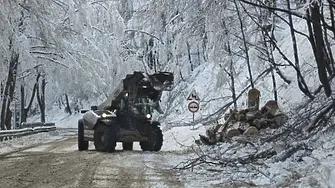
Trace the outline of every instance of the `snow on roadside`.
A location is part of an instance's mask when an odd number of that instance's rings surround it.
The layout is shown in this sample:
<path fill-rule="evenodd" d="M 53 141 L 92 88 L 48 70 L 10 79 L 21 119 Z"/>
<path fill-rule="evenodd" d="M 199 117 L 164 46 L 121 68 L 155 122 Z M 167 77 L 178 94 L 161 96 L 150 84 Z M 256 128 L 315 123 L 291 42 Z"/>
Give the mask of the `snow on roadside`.
<path fill-rule="evenodd" d="M 335 132 L 319 136 L 315 139 L 318 139 L 316 146 L 311 155 L 307 157 L 302 158 L 303 162 L 301 166 L 308 170 L 305 175 L 301 179 L 301 183 L 299 184 L 299 188 L 326 187 L 335 188 Z"/>
<path fill-rule="evenodd" d="M 59 128 L 77 128 L 78 121 L 82 116 L 82 114 L 78 113 L 73 113 L 71 116 L 62 109 L 57 108 L 59 107 L 54 107 L 54 108 L 47 112 L 47 122 L 54 122 L 56 127 Z"/>
<path fill-rule="evenodd" d="M 78 120 L 83 116 L 79 113 L 74 113 L 71 115 L 69 115 L 69 113 L 64 112 L 64 109 L 59 109 L 59 107 L 58 106 L 54 106 L 53 108 L 47 111 L 46 116 L 46 122 L 49 123 L 55 123 L 55 126 L 58 128 L 77 128 L 77 124 Z M 27 122 L 40 122 L 40 116 L 39 114 L 28 118 Z"/>
<path fill-rule="evenodd" d="M 39 133 L 25 136 L 5 141 L 0 141 L 0 154 L 11 152 L 24 148 L 38 144 L 42 144 L 50 142 L 57 140 L 62 140 L 68 136 L 72 136 L 76 134 L 76 133 L 63 130 L 54 131 Z M 77 128 L 77 121 L 81 118 L 81 114 L 75 114 L 70 116 L 62 110 L 58 108 L 54 108 L 49 111 L 46 116 L 47 123 L 51 122 L 55 123 L 56 128 Z M 39 122 L 41 116 L 37 115 L 32 117 L 28 118 L 28 122 Z M 10 132 L 15 131 L 21 131 L 25 129 L 18 129 L 20 130 L 10 130 Z M 30 129 L 32 128 L 25 128 Z"/>
<path fill-rule="evenodd" d="M 68 115 L 55 121 L 55 124 L 57 128 L 77 128 L 78 126 L 78 120 L 83 117 L 82 116 L 81 114 L 73 114 L 75 115 L 68 116 Z"/>
<path fill-rule="evenodd" d="M 199 135 L 199 134 L 203 134 L 206 130 L 204 126 L 200 124 L 194 126 L 194 131 L 192 126 L 175 127 L 171 129 L 164 132 L 163 133 L 164 142 L 163 144 L 162 151 L 180 151 L 185 149 L 189 149 L 194 143 L 195 139 L 198 139 Z"/>
<path fill-rule="evenodd" d="M 2 154 L 15 151 L 24 148 L 38 144 L 46 143 L 51 142 L 57 140 L 61 140 L 66 138 L 66 136 L 70 136 L 74 133 L 70 133 L 56 130 L 57 131 L 46 132 L 29 135 L 17 138 L 13 138 L 12 140 L 8 140 L 0 142 L 0 154 Z"/>
<path fill-rule="evenodd" d="M 0 154 L 11 152 L 24 148 L 38 144 L 42 144 L 50 142 L 57 140 L 61 140 L 67 138 L 68 136 L 72 136 L 76 134 L 76 133 L 65 130 L 58 130 L 54 131 L 46 132 L 34 134 L 21 137 L 10 140 L 0 142 Z M 65 111 L 56 107 L 48 111 L 46 115 L 46 121 L 55 123 L 56 128 L 77 128 L 77 122 L 80 118 L 82 114 L 75 114 L 71 115 L 71 116 L 64 112 Z M 28 122 L 39 122 L 41 116 L 37 115 L 32 117 L 28 118 Z M 14 131 L 20 131 L 24 129 L 22 129 Z M 26 128 L 29 129 L 31 128 Z"/>
<path fill-rule="evenodd" d="M 237 165 L 233 168 L 228 165 L 200 165 L 188 170 L 181 171 L 181 177 L 189 182 L 186 187 L 211 187 L 215 186 L 226 187 L 249 187 L 252 185 L 258 187 L 287 187 L 310 188 L 318 187 L 319 188 L 335 188 L 335 133 L 327 133 L 309 141 L 308 148 L 312 150 L 311 155 L 306 155 L 306 150 L 301 150 L 296 153 L 285 161 L 275 161 L 276 156 L 272 158 L 260 161 L 257 163 L 249 165 Z M 241 144 L 234 142 L 230 143 L 221 143 L 215 146 L 201 146 L 201 151 L 210 155 L 229 159 L 246 156 L 249 153 L 253 153 L 254 147 L 249 145 L 242 145 L 235 149 L 228 149 Z M 187 158 L 185 154 L 184 162 L 190 159 L 194 159 L 199 156 L 189 153 Z M 261 150 L 263 150 L 273 146 L 270 144 L 263 144 Z"/>

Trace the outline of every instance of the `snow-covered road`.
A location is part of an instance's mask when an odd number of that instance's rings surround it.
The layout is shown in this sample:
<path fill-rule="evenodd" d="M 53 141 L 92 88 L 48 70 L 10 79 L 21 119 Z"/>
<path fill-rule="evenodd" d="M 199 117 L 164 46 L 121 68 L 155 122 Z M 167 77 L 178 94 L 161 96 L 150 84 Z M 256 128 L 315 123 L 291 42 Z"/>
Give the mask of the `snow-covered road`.
<path fill-rule="evenodd" d="M 73 187 L 77 188 L 94 187 L 199 187 L 249 187 L 244 184 L 250 182 L 257 187 L 278 187 L 278 185 L 287 185 L 283 187 L 311 188 L 316 187 L 334 187 L 334 159 L 333 152 L 335 144 L 333 136 L 324 136 L 325 144 L 319 149 L 315 149 L 309 157 L 304 157 L 300 162 L 296 162 L 297 155 L 284 162 L 278 162 L 264 161 L 267 166 L 257 170 L 263 172 L 257 175 L 249 172 L 247 180 L 241 171 L 233 171 L 228 167 L 218 167 L 218 171 L 209 170 L 215 167 L 199 166 L 193 170 L 180 171 L 172 169 L 179 164 L 197 156 L 189 148 L 197 134 L 204 132 L 204 127 L 199 126 L 197 130 L 190 130 L 190 127 L 177 127 L 164 132 L 164 144 L 162 150 L 158 152 L 142 152 L 136 142 L 134 145 L 134 151 L 122 151 L 121 142 L 117 146 L 117 151 L 113 153 L 103 153 L 95 151 L 92 142 L 88 151 L 78 152 L 77 147 L 76 129 L 59 129 L 53 132 L 41 133 L 11 140 L 0 142 L 0 188 L 18 188 L 29 187 L 44 188 Z M 215 149 L 209 146 L 201 149 Z M 217 149 L 226 145 L 220 144 Z M 227 147 L 232 143 L 226 143 Z"/>
<path fill-rule="evenodd" d="M 39 146 L 30 147 L 14 152 L 8 154 L 0 155 L 0 179 L 2 188 L 23 187 L 39 187 L 43 188 L 50 187 L 147 187 L 183 187 L 184 182 L 181 182 L 176 174 L 169 170 L 169 164 L 171 159 L 182 155 L 182 152 L 173 152 L 163 151 L 155 153 L 147 152 L 143 152 L 138 150 L 124 152 L 120 149 L 114 153 L 102 153 L 94 151 L 92 146 L 90 151 L 81 152 L 77 151 L 77 137 L 73 137 L 64 140 L 56 141 L 38 145 Z"/>
<path fill-rule="evenodd" d="M 138 143 L 134 143 L 134 151 L 122 151 L 121 143 L 117 144 L 116 152 L 112 153 L 104 153 L 95 151 L 93 143 L 90 143 L 89 151 L 78 152 L 77 147 L 77 138 L 75 129 L 63 130 L 58 130 L 54 132 L 38 134 L 30 137 L 24 137 L 14 140 L 0 143 L 3 151 L 0 155 L 0 187 L 5 188 L 36 187 L 34 188 L 61 187 L 76 187 L 80 188 L 89 187 L 187 187 L 187 183 L 180 176 L 176 170 L 170 170 L 180 162 L 184 160 L 189 151 L 186 149 L 187 143 L 192 144 L 194 139 L 190 136 L 188 140 L 180 134 L 185 134 L 185 129 L 191 129 L 187 127 L 165 132 L 165 141 L 162 150 L 158 152 L 145 152 L 141 151 Z M 192 131 L 194 135 L 205 130 L 199 128 L 198 131 Z M 186 144 L 182 146 L 178 145 L 179 141 Z M 179 136 L 183 140 L 176 140 Z M 11 146 L 6 149 L 6 145 Z"/>

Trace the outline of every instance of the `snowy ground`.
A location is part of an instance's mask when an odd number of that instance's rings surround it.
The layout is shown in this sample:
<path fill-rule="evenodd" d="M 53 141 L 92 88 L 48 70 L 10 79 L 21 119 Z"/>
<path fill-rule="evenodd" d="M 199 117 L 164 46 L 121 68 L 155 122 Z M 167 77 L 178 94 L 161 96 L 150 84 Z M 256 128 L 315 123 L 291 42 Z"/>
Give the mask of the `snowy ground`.
<path fill-rule="evenodd" d="M 257 185 L 257 187 L 288 187 L 311 188 L 328 188 L 335 187 L 335 137 L 333 132 L 319 136 L 319 138 L 315 138 L 315 143 L 312 139 L 308 144 L 308 148 L 312 150 L 310 155 L 306 155 L 307 150 L 303 150 L 299 151 L 283 162 L 276 160 L 281 153 L 269 159 L 245 165 L 236 163 L 233 167 L 228 164 L 206 164 L 202 163 L 197 166 L 194 159 L 209 151 L 210 156 L 221 157 L 222 162 L 224 158 L 230 159 L 245 156 L 258 150 L 265 150 L 274 146 L 274 143 L 265 144 L 260 148 L 255 148 L 248 144 L 242 144 L 238 142 L 226 143 L 222 143 L 216 146 L 205 146 L 195 149 L 198 154 L 190 154 L 185 161 L 189 160 L 193 162 L 194 167 L 182 171 L 182 176 L 188 182 L 192 182 L 189 187 L 197 186 L 206 187 L 211 184 L 223 187 L 248 187 Z M 207 157 L 202 159 L 213 162 L 218 162 L 218 160 L 212 160 Z M 184 163 L 178 167 L 186 167 Z M 193 163 L 187 162 L 188 165 Z"/>
<path fill-rule="evenodd" d="M 47 132 L 29 135 L 17 138 L 10 140 L 0 142 L 0 155 L 4 153 L 13 152 L 29 147 L 37 145 L 64 139 L 74 135 L 75 133 L 63 130 L 57 130 L 55 131 Z"/>
<path fill-rule="evenodd" d="M 5 172 L 0 175 L 0 179 L 3 187 L 96 187 L 183 187 L 186 182 L 179 177 L 178 171 L 171 170 L 175 165 L 183 161 L 190 151 L 186 149 L 193 143 L 193 138 L 205 130 L 200 126 L 195 130 L 190 130 L 191 127 L 181 127 L 172 129 L 164 133 L 164 145 L 161 151 L 157 153 L 147 152 L 142 152 L 136 142 L 134 145 L 134 151 L 126 152 L 122 152 L 122 148 L 119 142 L 115 153 L 109 154 L 94 151 L 93 143 L 90 143 L 89 151 L 85 152 L 77 152 L 77 142 L 74 129 L 62 129 L 52 132 L 33 135 L 15 139 L 9 141 L 1 142 L 0 167 L 0 171 Z M 17 170 L 27 173 L 23 176 L 20 175 Z"/>
<path fill-rule="evenodd" d="M 301 167 L 296 171 L 302 173 L 303 177 L 301 178 L 301 182 L 299 185 L 300 188 L 309 187 L 335 187 L 335 136 L 334 132 L 325 135 L 321 135 L 319 138 L 320 147 L 315 148 L 310 157 L 304 157 L 302 162 L 295 165 Z"/>
<path fill-rule="evenodd" d="M 121 171 L 132 168 L 134 168 L 148 175 L 141 176 L 135 173 L 131 185 L 136 186 L 150 185 L 152 187 L 211 187 L 215 186 L 222 187 L 249 187 L 252 185 L 257 185 L 257 187 L 297 187 L 302 188 L 327 187 L 335 187 L 335 156 L 334 152 L 335 148 L 335 134 L 332 132 L 314 137 L 308 147 L 312 150 L 309 156 L 305 156 L 305 151 L 298 152 L 294 155 L 283 162 L 279 162 L 275 161 L 275 157 L 266 160 L 260 165 L 255 165 L 241 166 L 237 168 L 229 168 L 218 165 L 201 165 L 185 170 L 170 170 L 176 167 L 181 167 L 184 162 L 199 157 L 193 151 L 204 151 L 221 152 L 223 157 L 226 155 L 233 157 L 244 156 L 256 149 L 249 145 L 240 145 L 237 149 L 226 152 L 230 148 L 240 143 L 235 142 L 229 143 L 224 143 L 217 146 L 209 146 L 199 147 L 194 145 L 195 139 L 198 139 L 198 134 L 204 134 L 207 128 L 200 124 L 193 126 L 176 127 L 164 131 L 164 144 L 161 151 L 157 154 L 153 154 L 145 152 L 141 152 L 138 143 L 134 145 L 134 152 L 130 153 L 117 152 L 106 159 L 102 160 L 91 178 L 96 179 L 94 184 L 98 187 L 111 183 L 109 174 L 124 176 L 130 175 Z M 70 156 L 67 158 L 74 158 L 70 155 L 78 155 L 76 141 L 76 129 L 77 122 L 81 115 L 77 114 L 69 116 L 61 112 L 55 115 L 49 120 L 55 122 L 58 130 L 52 132 L 36 134 L 6 141 L 0 142 L 0 156 L 15 155 L 23 152 L 56 153 L 65 153 Z M 271 143 L 266 143 L 262 149 L 272 148 L 275 145 Z M 119 143 L 116 149 L 121 152 L 123 146 Z M 91 151 L 89 155 L 97 155 L 96 151 Z M 106 165 L 111 163 L 117 165 L 113 167 Z M 129 163 L 120 163 L 120 160 L 125 160 Z M 63 148 L 60 143 L 68 143 Z M 90 149 L 95 149 L 91 142 Z M 155 177 L 147 174 L 156 174 Z M 123 182 L 125 186 L 130 184 Z M 71 142 L 65 141 L 70 138 Z M 119 160 L 115 160 L 116 155 Z M 168 181 L 163 181 L 163 179 L 168 179 Z M 139 181 L 146 182 L 141 184 Z M 89 164 L 89 160 L 85 163 Z"/>

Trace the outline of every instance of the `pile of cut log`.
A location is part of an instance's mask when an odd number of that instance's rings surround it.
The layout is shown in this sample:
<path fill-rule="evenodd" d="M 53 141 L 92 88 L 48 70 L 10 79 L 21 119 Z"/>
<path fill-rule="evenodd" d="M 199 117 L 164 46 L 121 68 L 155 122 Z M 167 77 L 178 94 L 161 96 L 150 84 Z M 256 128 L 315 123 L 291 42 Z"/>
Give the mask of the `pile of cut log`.
<path fill-rule="evenodd" d="M 248 108 L 239 110 L 235 109 L 233 110 L 231 109 L 229 113 L 225 114 L 224 118 L 225 122 L 222 124 L 219 123 L 206 131 L 206 136 L 203 135 L 199 135 L 202 143 L 210 145 L 214 144 L 219 141 L 224 141 L 228 138 L 231 138 L 235 136 L 245 135 L 246 136 L 253 136 L 258 135 L 260 130 L 268 128 L 277 128 L 283 126 L 287 122 L 288 118 L 285 114 L 280 111 L 277 102 L 273 100 L 268 101 L 263 107 L 259 109 L 259 102 L 260 94 L 259 90 L 255 89 L 251 89 L 248 93 Z"/>

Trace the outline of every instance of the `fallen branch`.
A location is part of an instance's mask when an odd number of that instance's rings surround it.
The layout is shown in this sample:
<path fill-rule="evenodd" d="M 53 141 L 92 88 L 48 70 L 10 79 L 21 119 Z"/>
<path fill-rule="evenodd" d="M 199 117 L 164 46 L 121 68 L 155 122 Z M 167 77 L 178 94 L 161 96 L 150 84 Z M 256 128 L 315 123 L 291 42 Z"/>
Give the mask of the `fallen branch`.
<path fill-rule="evenodd" d="M 276 156 L 275 161 L 277 162 L 281 161 L 282 162 L 287 160 L 285 159 L 287 159 L 297 152 L 297 151 L 302 150 L 306 150 L 307 146 L 304 142 L 302 142 L 298 144 L 294 146 L 293 146 L 279 154 L 279 155 Z"/>
<path fill-rule="evenodd" d="M 326 115 L 330 110 L 334 108 L 334 104 L 332 103 L 331 103 L 325 108 L 322 109 L 324 110 L 321 110 L 318 114 L 308 126 L 306 131 L 308 132 L 306 133 L 309 133 L 314 129 L 317 127 L 318 123 L 322 118 L 326 116 Z"/>

